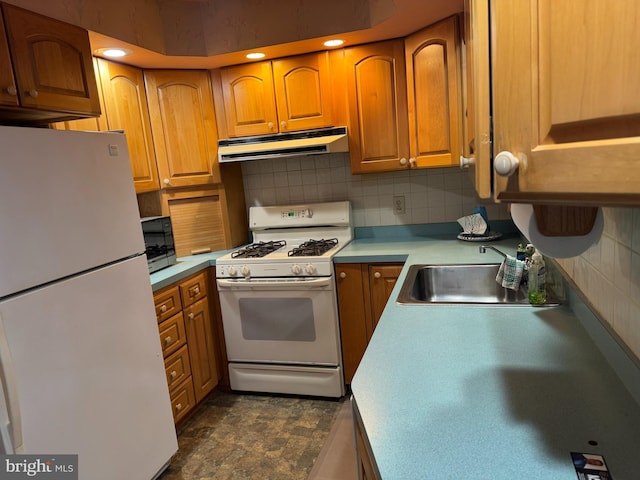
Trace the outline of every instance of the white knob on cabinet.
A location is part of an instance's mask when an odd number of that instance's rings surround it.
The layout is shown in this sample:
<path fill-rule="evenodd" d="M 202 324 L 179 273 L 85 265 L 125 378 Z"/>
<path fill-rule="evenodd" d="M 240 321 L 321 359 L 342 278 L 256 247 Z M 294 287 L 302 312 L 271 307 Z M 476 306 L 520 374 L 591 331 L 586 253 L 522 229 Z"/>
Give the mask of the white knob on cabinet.
<path fill-rule="evenodd" d="M 285 121 L 281 121 L 280 124 L 280 126 L 282 129 L 286 129 L 287 125 L 287 122 Z"/>
<path fill-rule="evenodd" d="M 229 275 L 234 276 L 236 276 L 238 272 L 237 273 L 237 269 L 234 266 L 230 266 L 228 270 Z"/>
<path fill-rule="evenodd" d="M 179 411 L 183 408 L 181 403 L 177 403 L 175 407 L 177 411 Z"/>
<path fill-rule="evenodd" d="M 170 179 L 166 178 L 163 181 L 163 182 L 165 185 L 169 185 L 170 183 Z"/>
<path fill-rule="evenodd" d="M 305 270 L 307 274 L 312 275 L 317 271 L 315 266 L 311 264 L 307 264 L 309 265 L 306 265 Z"/>
<path fill-rule="evenodd" d="M 378 279 L 382 277 L 381 273 L 379 272 L 375 272 L 374 274 L 374 278 Z"/>
<path fill-rule="evenodd" d="M 188 318 L 189 320 L 193 320 L 195 317 L 194 313 L 189 313 Z"/>
<path fill-rule="evenodd" d="M 498 153 L 494 159 L 494 168 L 497 174 L 501 176 L 507 177 L 513 174 L 518 168 L 520 161 L 515 155 L 508 151 L 503 151 Z"/>
<path fill-rule="evenodd" d="M 175 379 L 177 376 L 178 375 L 176 371 L 174 369 L 172 372 L 171 370 L 170 377 L 173 379 Z"/>
<path fill-rule="evenodd" d="M 409 160 L 410 167 L 415 167 L 416 165 L 416 159 L 414 157 L 410 157 Z"/>
<path fill-rule="evenodd" d="M 273 122 L 268 122 L 268 124 L 267 125 L 269 130 L 273 130 L 274 126 Z"/>
<path fill-rule="evenodd" d="M 7 93 L 12 96 L 16 96 L 17 94 L 17 88 L 13 85 L 10 86 L 6 88 L 6 90 Z"/>
<path fill-rule="evenodd" d="M 462 154 L 460 157 L 460 168 L 463 168 L 468 167 L 475 164 L 475 158 L 471 157 L 464 157 Z"/>
<path fill-rule="evenodd" d="M 172 342 L 172 338 L 171 336 L 167 336 L 164 341 L 166 345 L 170 344 Z"/>
<path fill-rule="evenodd" d="M 401 158 L 399 162 L 400 162 L 400 165 L 404 166 L 408 163 L 406 158 L 402 157 L 404 158 Z"/>
<path fill-rule="evenodd" d="M 250 271 L 249 267 L 245 266 L 244 265 L 241 269 L 241 272 L 244 277 L 248 277 L 250 273 Z"/>
<path fill-rule="evenodd" d="M 302 270 L 300 266 L 298 264 L 294 264 L 291 268 L 291 270 L 293 274 L 298 275 L 300 274 Z"/>
<path fill-rule="evenodd" d="M 346 278 L 347 275 L 346 272 L 340 272 L 339 276 L 343 279 Z"/>
<path fill-rule="evenodd" d="M 30 97 L 35 98 L 39 97 L 38 96 L 38 91 L 34 89 L 32 89 L 27 92 L 27 93 Z"/>
<path fill-rule="evenodd" d="M 196 286 L 193 291 L 194 295 L 192 296 L 197 296 L 200 292 L 200 291 L 199 287 Z"/>

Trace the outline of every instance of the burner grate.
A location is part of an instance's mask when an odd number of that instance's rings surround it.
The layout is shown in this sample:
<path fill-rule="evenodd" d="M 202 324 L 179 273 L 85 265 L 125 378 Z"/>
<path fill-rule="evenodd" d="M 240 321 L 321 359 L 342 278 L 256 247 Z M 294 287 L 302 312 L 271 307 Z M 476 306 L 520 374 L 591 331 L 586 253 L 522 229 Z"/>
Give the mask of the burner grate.
<path fill-rule="evenodd" d="M 231 253 L 231 258 L 256 258 L 263 257 L 272 252 L 286 245 L 286 241 L 282 240 L 277 241 L 259 242 L 251 244 L 241 249 Z"/>
<path fill-rule="evenodd" d="M 332 239 L 310 240 L 289 251 L 287 256 L 320 256 L 337 245 L 338 241 L 337 237 Z"/>

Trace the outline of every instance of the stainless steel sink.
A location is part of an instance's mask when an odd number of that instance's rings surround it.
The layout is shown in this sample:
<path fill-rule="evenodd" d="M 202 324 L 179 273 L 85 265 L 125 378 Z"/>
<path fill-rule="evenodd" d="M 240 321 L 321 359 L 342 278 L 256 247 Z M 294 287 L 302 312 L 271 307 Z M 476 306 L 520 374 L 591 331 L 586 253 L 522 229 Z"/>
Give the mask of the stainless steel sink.
<path fill-rule="evenodd" d="M 396 302 L 402 304 L 477 304 L 514 306 L 515 305 L 530 306 L 525 285 L 521 287 L 518 292 L 502 287 L 495 280 L 500 264 L 452 264 L 448 265 L 411 265 Z M 558 305 L 557 299 L 548 292 L 545 306 Z"/>

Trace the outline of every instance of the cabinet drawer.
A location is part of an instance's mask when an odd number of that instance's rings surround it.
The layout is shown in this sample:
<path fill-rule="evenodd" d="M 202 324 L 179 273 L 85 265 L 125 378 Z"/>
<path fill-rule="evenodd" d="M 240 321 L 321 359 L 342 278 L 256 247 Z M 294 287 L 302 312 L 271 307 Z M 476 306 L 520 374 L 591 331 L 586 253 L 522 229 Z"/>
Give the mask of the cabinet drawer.
<path fill-rule="evenodd" d="M 182 382 L 191 375 L 191 371 L 189 359 L 189 353 L 187 345 L 185 345 L 165 359 L 165 368 L 168 386 L 170 391 L 177 387 Z"/>
<path fill-rule="evenodd" d="M 161 344 L 164 357 L 166 357 L 181 347 L 181 346 L 186 344 L 186 334 L 184 320 L 181 312 L 162 323 L 159 328 Z"/>
<path fill-rule="evenodd" d="M 178 286 L 175 286 L 168 289 L 160 291 L 160 292 L 154 295 L 154 299 L 156 314 L 159 323 L 169 318 L 179 312 L 182 308 Z"/>
<path fill-rule="evenodd" d="M 184 380 L 175 390 L 171 391 L 170 396 L 172 406 L 172 410 L 174 418 L 174 422 L 177 423 L 195 406 L 195 398 L 191 376 Z"/>
<path fill-rule="evenodd" d="M 180 284 L 180 289 L 183 305 L 185 307 L 189 306 L 207 295 L 206 280 L 206 271 L 205 271 L 185 281 Z"/>

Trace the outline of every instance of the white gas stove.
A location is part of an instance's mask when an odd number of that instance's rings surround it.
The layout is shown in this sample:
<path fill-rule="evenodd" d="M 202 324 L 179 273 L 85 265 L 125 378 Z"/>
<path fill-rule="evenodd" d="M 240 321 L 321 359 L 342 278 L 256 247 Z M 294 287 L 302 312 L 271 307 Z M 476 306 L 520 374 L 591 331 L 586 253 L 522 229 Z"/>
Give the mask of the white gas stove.
<path fill-rule="evenodd" d="M 250 207 L 250 226 L 254 236 L 253 243 L 216 260 L 216 273 L 229 367 L 230 383 L 233 390 L 341 397 L 344 393 L 339 326 L 333 264 L 333 256 L 351 240 L 353 231 L 349 201 L 288 206 Z"/>

